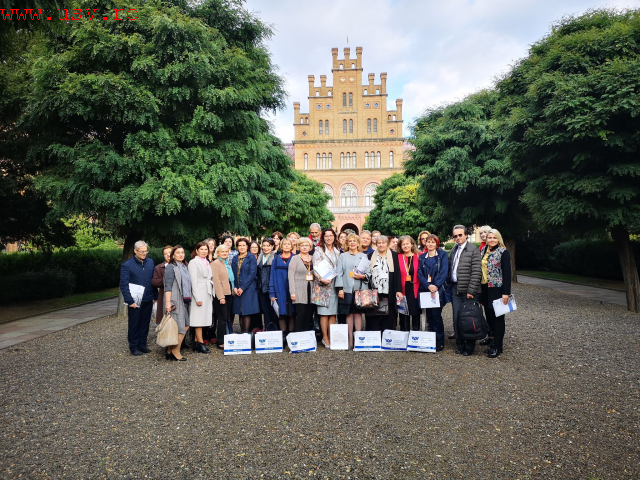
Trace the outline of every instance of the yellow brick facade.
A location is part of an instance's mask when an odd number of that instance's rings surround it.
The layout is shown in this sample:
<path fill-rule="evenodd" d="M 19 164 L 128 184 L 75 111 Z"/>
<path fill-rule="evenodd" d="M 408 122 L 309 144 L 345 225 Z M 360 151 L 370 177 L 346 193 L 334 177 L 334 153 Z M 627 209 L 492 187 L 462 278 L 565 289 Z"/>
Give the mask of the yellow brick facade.
<path fill-rule="evenodd" d="M 332 48 L 332 85 L 327 85 L 327 75 L 321 75 L 319 87 L 313 75 L 308 76 L 309 94 L 308 113 L 301 112 L 299 101 L 294 103 L 294 118 L 295 138 L 293 143 L 295 167 L 325 185 L 325 190 L 334 195 L 329 207 L 336 217 L 334 225 L 338 231 L 351 228 L 359 232 L 369 211 L 373 208 L 373 196 L 376 187 L 385 178 L 396 172 L 402 171 L 404 140 L 402 136 L 402 99 L 396 100 L 396 110 L 387 110 L 386 73 L 380 73 L 379 83 L 375 83 L 375 74 L 369 73 L 363 85 L 362 48 L 356 47 L 356 58 L 351 58 L 350 48 L 345 48 L 342 60 L 338 58 L 338 48 Z"/>

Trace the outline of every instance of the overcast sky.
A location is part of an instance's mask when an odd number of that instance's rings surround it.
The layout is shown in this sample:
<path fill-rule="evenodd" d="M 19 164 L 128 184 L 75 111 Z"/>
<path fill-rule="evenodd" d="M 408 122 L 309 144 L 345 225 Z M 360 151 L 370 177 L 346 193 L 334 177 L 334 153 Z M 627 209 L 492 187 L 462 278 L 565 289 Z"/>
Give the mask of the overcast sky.
<path fill-rule="evenodd" d="M 272 25 L 275 34 L 267 44 L 283 78 L 288 95 L 285 109 L 271 117 L 277 136 L 287 143 L 293 140 L 293 101 L 299 101 L 303 112 L 308 112 L 308 75 L 315 75 L 318 86 L 320 75 L 326 75 L 331 84 L 331 48 L 336 46 L 342 59 L 344 47 L 350 47 L 354 59 L 356 47 L 363 46 L 363 80 L 368 73 L 376 73 L 375 82 L 379 83 L 379 73 L 387 72 L 388 108 L 395 109 L 395 98 L 403 98 L 404 132 L 406 137 L 413 119 L 428 107 L 454 101 L 485 87 L 491 86 L 494 78 L 507 70 L 514 61 L 526 56 L 529 46 L 547 34 L 553 22 L 569 14 L 578 14 L 595 7 L 640 8 L 640 0 L 611 0 L 599 3 L 593 0 L 330 0 L 323 1 L 293 0 L 246 0 L 246 8 L 258 15 L 261 20 Z"/>

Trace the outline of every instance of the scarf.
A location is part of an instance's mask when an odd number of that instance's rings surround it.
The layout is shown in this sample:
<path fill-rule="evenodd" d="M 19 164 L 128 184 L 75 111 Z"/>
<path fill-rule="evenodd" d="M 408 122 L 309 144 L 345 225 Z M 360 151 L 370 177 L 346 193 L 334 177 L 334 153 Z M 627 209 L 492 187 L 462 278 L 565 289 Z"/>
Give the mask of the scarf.
<path fill-rule="evenodd" d="M 394 264 L 392 254 L 390 249 L 387 249 L 386 254 L 386 262 L 388 266 L 388 271 L 393 273 L 394 271 Z M 370 265 L 372 270 L 377 260 L 380 256 L 378 250 L 375 250 L 371 258 L 371 263 Z"/>
<path fill-rule="evenodd" d="M 221 259 L 224 264 L 226 267 L 228 273 L 229 281 L 231 285 L 234 285 L 234 280 L 235 280 L 234 276 L 229 260 L 229 258 L 223 260 Z"/>
<path fill-rule="evenodd" d="M 387 262 L 387 258 L 378 255 L 372 267 L 371 266 L 372 282 L 373 286 L 377 289 L 379 293 L 384 294 L 389 294 L 389 262 Z"/>
<path fill-rule="evenodd" d="M 187 267 L 182 263 L 178 263 L 177 266 L 180 271 L 181 277 L 183 301 L 186 303 L 191 303 L 191 279 L 190 274 Z"/>

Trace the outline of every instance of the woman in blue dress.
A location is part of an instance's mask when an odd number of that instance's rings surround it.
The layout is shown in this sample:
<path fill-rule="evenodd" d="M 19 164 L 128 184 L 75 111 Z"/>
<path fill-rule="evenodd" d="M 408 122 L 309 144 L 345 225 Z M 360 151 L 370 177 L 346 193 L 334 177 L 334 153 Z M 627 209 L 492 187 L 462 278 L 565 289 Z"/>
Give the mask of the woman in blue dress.
<path fill-rule="evenodd" d="M 269 287 L 270 295 L 270 300 L 277 303 L 279 312 L 279 319 L 280 329 L 287 334 L 294 331 L 295 327 L 295 309 L 290 297 L 290 292 L 288 278 L 288 270 L 291 259 L 293 257 L 292 252 L 293 245 L 291 239 L 283 238 L 280 244 L 282 253 L 276 255 L 272 263 Z"/>

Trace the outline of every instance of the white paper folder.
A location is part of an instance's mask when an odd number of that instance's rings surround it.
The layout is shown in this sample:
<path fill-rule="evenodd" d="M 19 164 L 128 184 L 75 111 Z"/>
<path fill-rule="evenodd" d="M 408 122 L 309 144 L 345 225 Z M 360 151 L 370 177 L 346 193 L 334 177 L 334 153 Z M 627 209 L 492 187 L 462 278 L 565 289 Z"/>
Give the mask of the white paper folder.
<path fill-rule="evenodd" d="M 494 310 L 496 317 L 515 311 L 517 307 L 514 296 L 510 295 L 507 305 L 504 304 L 501 298 L 497 299 L 492 302 Z"/>

